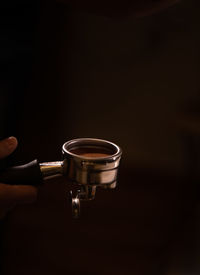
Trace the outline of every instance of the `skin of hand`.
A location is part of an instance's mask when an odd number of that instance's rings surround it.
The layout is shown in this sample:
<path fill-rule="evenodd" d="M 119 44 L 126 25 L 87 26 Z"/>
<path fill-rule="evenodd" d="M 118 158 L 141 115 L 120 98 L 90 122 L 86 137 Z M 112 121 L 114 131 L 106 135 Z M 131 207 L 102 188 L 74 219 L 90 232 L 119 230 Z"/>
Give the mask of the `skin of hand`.
<path fill-rule="evenodd" d="M 61 3 L 68 4 L 77 9 L 85 11 L 94 13 L 100 15 L 111 17 L 115 16 L 119 17 L 129 15 L 136 17 L 142 17 L 150 15 L 156 13 L 165 9 L 181 1 L 182 0 L 96 0 L 98 1 L 90 0 L 55 0 Z"/>
<path fill-rule="evenodd" d="M 16 205 L 21 204 L 31 203 L 35 201 L 37 197 L 37 188 L 33 186 L 17 185 L 10 185 L 2 183 L 0 183 L 0 219 L 4 218 L 8 212 L 16 206 Z M 14 137 L 10 137 L 0 141 L 0 157 L 1 159 L 6 157 L 12 153 L 16 148 L 18 144 L 18 140 Z"/>

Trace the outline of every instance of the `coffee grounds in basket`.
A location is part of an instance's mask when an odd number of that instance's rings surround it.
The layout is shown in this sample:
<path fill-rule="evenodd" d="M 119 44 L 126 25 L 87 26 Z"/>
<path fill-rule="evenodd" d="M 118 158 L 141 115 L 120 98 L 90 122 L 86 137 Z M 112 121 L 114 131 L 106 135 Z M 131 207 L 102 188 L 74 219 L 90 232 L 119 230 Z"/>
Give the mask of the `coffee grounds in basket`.
<path fill-rule="evenodd" d="M 80 148 L 75 148 L 70 150 L 71 153 L 81 156 L 90 157 L 92 158 L 107 157 L 113 154 L 113 153 L 108 150 L 104 149 L 105 148 L 88 147 L 78 147 Z"/>

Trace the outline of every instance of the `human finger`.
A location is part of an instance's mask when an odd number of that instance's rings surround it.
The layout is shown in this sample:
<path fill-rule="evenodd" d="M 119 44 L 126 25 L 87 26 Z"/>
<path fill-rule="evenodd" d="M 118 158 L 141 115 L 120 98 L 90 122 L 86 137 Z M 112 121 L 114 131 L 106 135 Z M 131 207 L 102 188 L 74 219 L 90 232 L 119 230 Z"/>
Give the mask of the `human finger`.
<path fill-rule="evenodd" d="M 12 185 L 0 183 L 0 204 L 19 204 L 30 203 L 34 202 L 37 198 L 37 188 L 33 186 L 27 185 Z"/>
<path fill-rule="evenodd" d="M 6 157 L 12 153 L 16 148 L 18 144 L 18 142 L 16 138 L 14 137 L 11 137 L 4 139 L 0 141 L 0 158 L 2 158 Z"/>

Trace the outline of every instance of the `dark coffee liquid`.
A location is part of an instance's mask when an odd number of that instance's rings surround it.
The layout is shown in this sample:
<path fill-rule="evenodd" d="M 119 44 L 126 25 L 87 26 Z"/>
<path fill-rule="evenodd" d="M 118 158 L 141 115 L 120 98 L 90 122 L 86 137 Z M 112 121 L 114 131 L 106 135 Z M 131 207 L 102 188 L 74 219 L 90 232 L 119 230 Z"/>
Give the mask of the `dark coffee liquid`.
<path fill-rule="evenodd" d="M 89 147 L 78 147 L 80 148 L 75 148 L 70 150 L 71 153 L 81 156 L 90 157 L 92 158 L 107 157 L 113 154 L 113 153 L 108 150 L 103 148 Z"/>

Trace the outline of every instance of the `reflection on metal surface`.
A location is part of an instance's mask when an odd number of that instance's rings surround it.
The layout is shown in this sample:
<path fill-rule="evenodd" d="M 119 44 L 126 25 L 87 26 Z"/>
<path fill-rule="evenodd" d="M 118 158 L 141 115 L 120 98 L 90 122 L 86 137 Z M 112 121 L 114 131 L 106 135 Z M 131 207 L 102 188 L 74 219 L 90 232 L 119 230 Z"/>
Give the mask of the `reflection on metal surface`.
<path fill-rule="evenodd" d="M 53 177 L 60 176 L 64 174 L 64 161 L 58 161 L 54 162 L 48 162 L 40 163 L 39 166 L 40 164 L 40 169 L 42 173 L 43 177 L 43 179 L 47 179 Z"/>
<path fill-rule="evenodd" d="M 74 219 L 75 219 L 79 218 L 80 214 L 80 200 L 78 196 L 76 195 L 74 198 L 71 190 L 70 192 L 71 201 L 72 209 L 72 215 Z"/>

